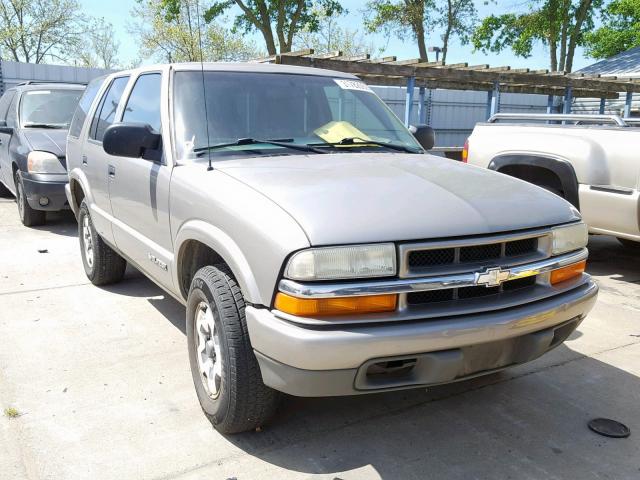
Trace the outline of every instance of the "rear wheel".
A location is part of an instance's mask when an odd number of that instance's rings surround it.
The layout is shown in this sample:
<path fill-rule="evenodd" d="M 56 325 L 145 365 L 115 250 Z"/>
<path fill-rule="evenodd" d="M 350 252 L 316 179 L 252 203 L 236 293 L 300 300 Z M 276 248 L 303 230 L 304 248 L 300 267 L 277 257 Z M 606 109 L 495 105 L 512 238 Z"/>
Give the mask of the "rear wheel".
<path fill-rule="evenodd" d="M 640 251 L 640 242 L 635 241 L 623 238 L 617 237 L 617 240 L 626 248 L 636 251 Z"/>
<path fill-rule="evenodd" d="M 191 284 L 187 302 L 186 323 L 190 366 L 197 395 L 203 411 L 216 429 L 222 433 L 236 433 L 254 429 L 266 423 L 275 412 L 279 398 L 278 392 L 264 385 L 258 363 L 250 343 L 245 317 L 245 306 L 241 290 L 226 265 L 203 267 L 196 273 Z"/>
<path fill-rule="evenodd" d="M 126 261 L 116 252 L 104 242 L 95 229 L 92 222 L 88 206 L 83 199 L 80 207 L 78 217 L 78 223 L 79 237 L 82 260 L 86 275 L 93 284 L 99 286 L 118 282 L 123 278 L 126 268 Z"/>
<path fill-rule="evenodd" d="M 34 226 L 43 225 L 46 220 L 46 212 L 31 208 L 27 200 L 24 188 L 21 172 L 17 171 L 15 174 L 16 196 L 16 201 L 20 218 L 23 225 L 31 227 Z"/>

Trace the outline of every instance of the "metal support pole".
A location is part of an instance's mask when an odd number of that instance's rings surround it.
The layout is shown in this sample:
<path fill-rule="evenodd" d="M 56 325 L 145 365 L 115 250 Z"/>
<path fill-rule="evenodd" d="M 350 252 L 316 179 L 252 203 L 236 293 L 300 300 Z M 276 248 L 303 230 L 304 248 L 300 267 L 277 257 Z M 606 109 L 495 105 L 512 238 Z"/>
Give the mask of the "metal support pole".
<path fill-rule="evenodd" d="M 493 90 L 489 90 L 487 93 L 487 99 L 486 114 L 486 118 L 489 119 L 492 115 L 493 94 Z"/>
<path fill-rule="evenodd" d="M 421 86 L 420 88 L 419 86 L 419 95 L 418 114 L 419 124 L 425 124 L 426 113 L 425 110 L 425 87 Z"/>
<path fill-rule="evenodd" d="M 626 95 L 625 105 L 624 110 L 624 114 L 623 118 L 629 118 L 631 115 L 631 110 L 633 98 L 633 93 L 631 92 L 627 92 Z"/>
<path fill-rule="evenodd" d="M 573 90 L 571 86 L 567 86 L 569 87 L 566 87 L 564 100 L 563 111 L 564 114 L 571 114 L 572 108 L 573 94 Z"/>
<path fill-rule="evenodd" d="M 404 120 L 405 126 L 409 127 L 410 123 L 413 104 L 413 98 L 415 83 L 415 77 L 408 77 L 407 80 L 406 103 L 405 104 L 405 116 Z"/>
<path fill-rule="evenodd" d="M 553 114 L 554 112 L 554 99 L 555 99 L 554 95 L 549 95 L 548 98 L 546 113 L 549 114 Z"/>
<path fill-rule="evenodd" d="M 605 114 L 606 100 L 605 98 L 601 98 L 600 100 L 599 107 L 599 113 L 600 115 L 604 115 Z"/>
<path fill-rule="evenodd" d="M 488 91 L 487 104 L 487 118 L 489 118 L 500 111 L 500 91 L 499 82 L 494 82 L 494 86 L 492 90 Z"/>

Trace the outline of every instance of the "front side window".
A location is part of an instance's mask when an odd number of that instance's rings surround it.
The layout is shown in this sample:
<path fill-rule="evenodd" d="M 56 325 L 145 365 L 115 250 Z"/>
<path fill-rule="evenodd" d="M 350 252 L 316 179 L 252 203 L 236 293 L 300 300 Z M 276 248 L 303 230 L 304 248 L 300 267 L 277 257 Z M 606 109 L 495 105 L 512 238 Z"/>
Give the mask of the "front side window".
<path fill-rule="evenodd" d="M 20 104 L 20 123 L 23 128 L 53 128 L 68 129 L 75 110 L 84 89 L 43 89 L 41 90 L 29 90 L 24 92 Z"/>
<path fill-rule="evenodd" d="M 104 80 L 104 77 L 99 77 L 90 82 L 84 92 L 76 108 L 69 131 L 69 136 L 77 137 L 79 136 L 83 125 L 85 121 L 90 107 L 97 94 L 98 91 Z"/>
<path fill-rule="evenodd" d="M 174 78 L 174 116 L 176 152 L 179 159 L 202 157 L 212 146 L 235 142 L 240 139 L 270 140 L 297 146 L 315 146 L 328 151 L 332 148 L 345 152 L 364 151 L 398 151 L 381 145 L 367 144 L 366 141 L 385 143 L 416 153 L 423 151 L 411 134 L 382 101 L 362 81 L 306 75 L 235 72 L 212 72 L 178 71 Z M 254 144 L 215 149 L 215 156 L 296 153 L 295 149 L 289 149 L 274 145 Z M 357 143 L 349 145 L 334 145 L 345 139 L 355 139 Z M 204 107 L 206 98 L 206 119 Z"/>
<path fill-rule="evenodd" d="M 106 92 L 105 92 L 97 109 L 90 128 L 90 138 L 101 142 L 104 136 L 105 131 L 114 121 L 117 108 L 125 88 L 130 77 L 126 76 L 124 77 L 118 77 L 114 79 Z"/>
<path fill-rule="evenodd" d="M 0 99 L 0 120 L 6 120 L 7 114 L 10 106 L 15 95 L 15 90 L 8 90 Z"/>
<path fill-rule="evenodd" d="M 122 121 L 125 122 L 147 124 L 157 132 L 161 132 L 161 104 L 160 100 L 161 88 L 161 74 L 157 73 L 151 74 L 143 74 L 137 79 L 127 102 L 123 115 Z"/>

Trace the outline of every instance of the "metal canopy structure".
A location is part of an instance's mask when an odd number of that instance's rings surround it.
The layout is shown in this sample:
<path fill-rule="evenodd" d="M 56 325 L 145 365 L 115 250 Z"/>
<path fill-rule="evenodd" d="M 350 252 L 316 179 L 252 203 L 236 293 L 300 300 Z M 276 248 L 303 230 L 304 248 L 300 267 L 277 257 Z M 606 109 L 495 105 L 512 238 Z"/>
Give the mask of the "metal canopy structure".
<path fill-rule="evenodd" d="M 442 62 L 425 62 L 419 59 L 399 60 L 394 56 L 372 59 L 369 54 L 356 57 L 343 56 L 341 52 L 314 56 L 314 51 L 310 49 L 268 57 L 257 61 L 288 65 L 321 68 L 355 74 L 369 85 L 384 86 L 398 86 L 407 88 L 407 99 L 405 109 L 405 124 L 411 117 L 415 87 L 419 89 L 420 100 L 418 104 L 420 122 L 423 123 L 430 108 L 430 96 L 426 92 L 435 89 L 487 91 L 487 119 L 500 111 L 500 93 L 544 94 L 549 96 L 547 112 L 553 112 L 554 96 L 564 97 L 563 114 L 570 114 L 573 97 L 601 98 L 601 111 L 603 111 L 605 99 L 618 99 L 620 92 L 626 92 L 626 110 L 630 110 L 632 93 L 640 93 L 640 79 L 608 77 L 578 73 L 552 72 L 545 70 L 513 69 L 509 67 L 491 67 L 487 64 L 471 66 L 466 63 L 451 64 L 447 65 Z"/>

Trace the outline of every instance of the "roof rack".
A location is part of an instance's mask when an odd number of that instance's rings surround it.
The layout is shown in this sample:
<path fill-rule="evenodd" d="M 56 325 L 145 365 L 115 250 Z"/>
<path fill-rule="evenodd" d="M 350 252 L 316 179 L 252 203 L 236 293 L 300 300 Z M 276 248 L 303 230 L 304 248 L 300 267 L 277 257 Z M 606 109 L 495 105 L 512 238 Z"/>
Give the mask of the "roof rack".
<path fill-rule="evenodd" d="M 611 123 L 621 127 L 628 126 L 628 119 L 623 119 L 617 115 L 585 114 L 538 114 L 516 113 L 498 113 L 490 117 L 487 122 L 490 123 L 495 123 L 500 120 L 523 120 L 546 121 L 588 121 L 593 121 L 605 123 Z"/>
<path fill-rule="evenodd" d="M 19 83 L 15 86 L 37 85 L 38 84 L 66 84 L 83 85 L 87 86 L 87 82 L 61 81 L 63 80 L 30 80 L 23 82 Z"/>

